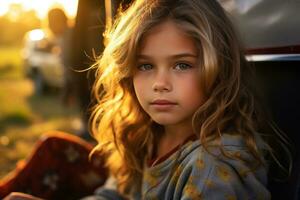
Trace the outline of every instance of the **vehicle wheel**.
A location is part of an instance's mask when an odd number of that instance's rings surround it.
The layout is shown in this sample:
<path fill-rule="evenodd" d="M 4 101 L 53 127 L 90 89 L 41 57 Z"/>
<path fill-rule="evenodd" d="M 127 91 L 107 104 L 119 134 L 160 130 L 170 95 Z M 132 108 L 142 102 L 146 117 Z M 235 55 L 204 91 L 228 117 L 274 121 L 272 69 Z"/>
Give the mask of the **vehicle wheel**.
<path fill-rule="evenodd" d="M 46 85 L 44 80 L 43 75 L 37 72 L 37 73 L 34 74 L 33 78 L 34 84 L 35 94 L 37 95 L 41 95 L 45 93 L 46 89 Z"/>

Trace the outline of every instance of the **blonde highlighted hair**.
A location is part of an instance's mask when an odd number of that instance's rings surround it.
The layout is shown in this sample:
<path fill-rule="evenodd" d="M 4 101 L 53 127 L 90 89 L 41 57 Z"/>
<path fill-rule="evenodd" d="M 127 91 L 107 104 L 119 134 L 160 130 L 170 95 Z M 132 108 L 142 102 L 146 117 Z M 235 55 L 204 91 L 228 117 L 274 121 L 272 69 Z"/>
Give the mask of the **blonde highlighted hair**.
<path fill-rule="evenodd" d="M 99 143 L 94 150 L 100 150 L 108 155 L 107 164 L 118 178 L 121 192 L 126 193 L 127 186 L 138 186 L 141 181 L 144 162 L 147 157 L 161 127 L 153 122 L 140 106 L 134 92 L 132 78 L 135 65 L 135 58 L 142 38 L 150 29 L 166 20 L 171 20 L 188 34 L 197 43 L 201 73 L 201 86 L 207 98 L 206 102 L 196 111 L 193 120 L 194 129 L 198 134 L 201 141 L 205 146 L 208 138 L 213 137 L 220 140 L 222 133 L 240 134 L 244 138 L 249 151 L 257 161 L 258 165 L 263 164 L 260 153 L 255 141 L 255 133 L 262 129 L 260 113 L 252 87 L 247 79 L 251 74 L 251 69 L 246 63 L 244 53 L 232 24 L 219 4 L 214 0 L 136 0 L 125 12 L 120 13 L 111 29 L 106 31 L 105 36 L 108 42 L 106 47 L 95 66 L 97 70 L 93 93 L 97 103 L 93 110 L 90 123 L 93 134 Z"/>

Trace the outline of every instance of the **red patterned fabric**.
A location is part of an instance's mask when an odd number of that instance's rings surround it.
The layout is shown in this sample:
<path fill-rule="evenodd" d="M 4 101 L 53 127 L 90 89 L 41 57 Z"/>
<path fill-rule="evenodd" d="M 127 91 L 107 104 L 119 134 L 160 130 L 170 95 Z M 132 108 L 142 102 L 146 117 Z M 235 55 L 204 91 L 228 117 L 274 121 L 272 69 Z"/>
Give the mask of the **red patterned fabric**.
<path fill-rule="evenodd" d="M 23 164 L 20 164 L 15 170 L 2 180 L 0 180 L 0 200 L 12 192 L 22 192 L 46 199 L 62 199 L 66 200 L 71 199 L 77 199 L 84 196 L 92 194 L 95 189 L 103 184 L 107 176 L 107 172 L 103 165 L 103 158 L 94 156 L 90 161 L 88 156 L 93 147 L 92 145 L 75 136 L 60 132 L 54 132 L 50 135 L 39 141 L 30 158 Z"/>

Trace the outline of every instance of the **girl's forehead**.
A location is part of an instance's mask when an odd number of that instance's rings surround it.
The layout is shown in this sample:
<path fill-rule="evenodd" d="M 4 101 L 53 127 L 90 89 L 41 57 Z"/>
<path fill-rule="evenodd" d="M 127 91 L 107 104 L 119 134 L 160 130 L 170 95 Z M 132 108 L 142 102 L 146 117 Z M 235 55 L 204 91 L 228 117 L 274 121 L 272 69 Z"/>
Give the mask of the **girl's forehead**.
<path fill-rule="evenodd" d="M 183 51 L 196 52 L 196 45 L 194 39 L 186 33 L 185 29 L 182 29 L 174 22 L 170 20 L 167 20 L 163 22 L 156 25 L 149 30 L 145 33 L 140 42 L 139 48 L 138 48 L 140 52 L 144 52 L 154 54 L 152 53 L 158 52 L 162 53 L 172 51 L 174 52 L 179 51 Z"/>
<path fill-rule="evenodd" d="M 161 22 L 151 26 L 144 34 L 143 37 L 144 38 L 150 35 L 156 34 L 165 31 L 169 31 L 170 35 L 172 32 L 172 31 L 185 33 L 185 30 L 182 29 L 182 27 L 180 27 L 180 25 L 173 20 L 171 19 L 164 19 L 166 20 L 162 20 Z"/>

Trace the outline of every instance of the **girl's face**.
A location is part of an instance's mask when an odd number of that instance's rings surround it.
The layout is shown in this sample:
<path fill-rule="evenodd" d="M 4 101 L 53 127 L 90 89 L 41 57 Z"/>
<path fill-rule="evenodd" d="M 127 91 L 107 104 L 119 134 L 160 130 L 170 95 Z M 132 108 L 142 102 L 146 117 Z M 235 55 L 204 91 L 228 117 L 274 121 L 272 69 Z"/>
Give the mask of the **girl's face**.
<path fill-rule="evenodd" d="M 134 89 L 140 104 L 153 120 L 159 124 L 166 126 L 191 126 L 192 117 L 194 113 L 204 102 L 204 97 L 200 87 L 198 56 L 198 52 L 194 40 L 188 36 L 171 21 L 166 21 L 152 28 L 144 37 L 142 41 L 140 50 L 138 51 L 136 69 L 133 78 Z"/>

